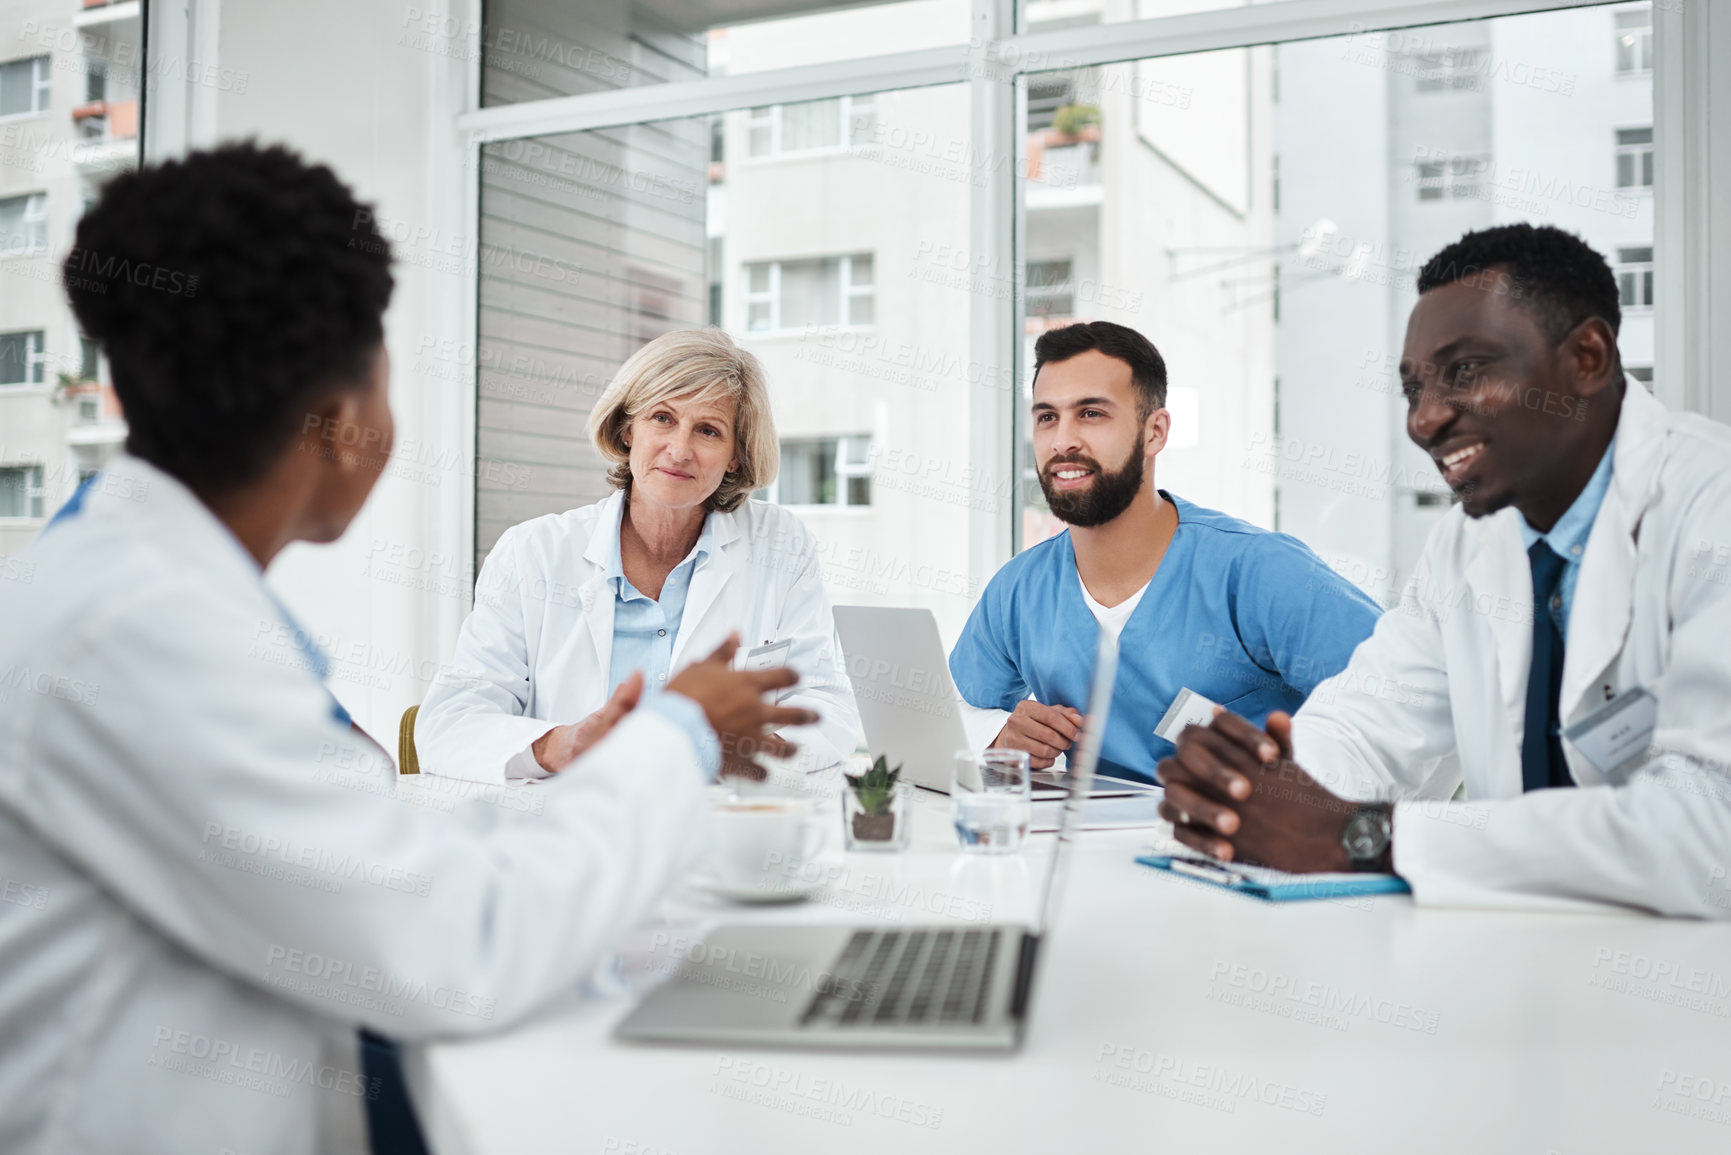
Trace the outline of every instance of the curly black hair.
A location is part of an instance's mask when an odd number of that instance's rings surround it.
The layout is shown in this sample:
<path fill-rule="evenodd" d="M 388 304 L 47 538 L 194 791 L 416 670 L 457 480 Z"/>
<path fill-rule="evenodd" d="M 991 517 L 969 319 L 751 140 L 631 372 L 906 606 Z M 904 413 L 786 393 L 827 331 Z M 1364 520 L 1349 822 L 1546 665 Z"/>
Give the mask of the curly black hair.
<path fill-rule="evenodd" d="M 227 491 L 261 476 L 289 443 L 310 403 L 332 390 L 362 387 L 383 337 L 382 317 L 393 290 L 390 245 L 375 226 L 375 215 L 325 165 L 312 165 L 285 147 L 247 141 L 196 153 L 117 176 L 81 220 L 62 272 L 73 311 L 84 333 L 103 345 L 128 426 L 127 449 L 204 494 Z"/>
<path fill-rule="evenodd" d="M 1531 309 L 1554 347 L 1587 318 L 1601 317 L 1616 335 L 1620 326 L 1620 298 L 1615 276 L 1603 257 L 1578 236 L 1555 227 L 1518 223 L 1469 232 L 1431 257 L 1419 274 L 1416 287 L 1420 295 L 1442 286 L 1496 272 L 1506 273 L 1508 280 L 1495 282 L 1508 290 L 1511 298 Z"/>

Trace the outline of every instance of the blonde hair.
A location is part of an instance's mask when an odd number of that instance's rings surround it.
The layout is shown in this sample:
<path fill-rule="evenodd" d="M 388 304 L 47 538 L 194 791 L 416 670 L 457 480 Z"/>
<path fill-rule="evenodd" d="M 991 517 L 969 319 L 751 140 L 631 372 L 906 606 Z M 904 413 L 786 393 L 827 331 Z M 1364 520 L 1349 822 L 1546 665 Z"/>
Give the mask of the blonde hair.
<path fill-rule="evenodd" d="M 738 467 L 727 473 L 707 504 L 712 509 L 724 512 L 735 510 L 755 490 L 771 484 L 779 470 L 779 451 L 764 372 L 756 356 L 735 344 L 721 328 L 708 328 L 669 331 L 640 348 L 621 367 L 590 413 L 588 430 L 595 447 L 610 466 L 607 479 L 615 488 L 629 492 L 632 479 L 624 433 L 632 418 L 664 400 L 687 396 L 702 403 L 731 398 L 735 402 L 734 445 Z"/>

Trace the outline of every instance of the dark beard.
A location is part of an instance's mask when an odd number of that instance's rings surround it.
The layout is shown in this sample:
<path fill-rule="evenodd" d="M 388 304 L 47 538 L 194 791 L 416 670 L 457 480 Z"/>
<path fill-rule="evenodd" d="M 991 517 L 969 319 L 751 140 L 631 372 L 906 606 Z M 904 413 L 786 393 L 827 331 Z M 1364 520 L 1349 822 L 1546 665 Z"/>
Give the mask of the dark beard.
<path fill-rule="evenodd" d="M 1039 474 L 1039 481 L 1051 513 L 1060 520 L 1070 525 L 1085 528 L 1095 527 L 1110 522 L 1126 510 L 1142 488 L 1145 477 L 1144 442 L 1140 437 L 1126 464 L 1115 472 L 1108 472 L 1095 461 L 1085 457 L 1054 458 Z M 1094 482 L 1086 491 L 1059 491 L 1051 483 L 1051 472 L 1066 464 L 1083 466 L 1094 470 Z"/>

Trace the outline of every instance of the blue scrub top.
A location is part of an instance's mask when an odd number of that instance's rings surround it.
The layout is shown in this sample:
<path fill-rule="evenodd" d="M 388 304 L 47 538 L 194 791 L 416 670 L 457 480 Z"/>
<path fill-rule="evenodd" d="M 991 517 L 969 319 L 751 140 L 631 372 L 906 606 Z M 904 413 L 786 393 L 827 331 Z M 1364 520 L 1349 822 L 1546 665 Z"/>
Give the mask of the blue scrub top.
<path fill-rule="evenodd" d="M 1370 635 L 1381 612 L 1376 603 L 1333 571 L 1302 542 L 1160 492 L 1178 508 L 1179 526 L 1157 571 L 1121 634 L 1117 683 L 1102 752 L 1101 772 L 1152 781 L 1157 762 L 1175 749 L 1152 732 L 1179 692 L 1186 687 L 1261 725 L 1271 710 L 1295 711 L 1318 684 L 1344 668 L 1358 644 Z M 963 698 L 976 707 L 1011 710 L 1031 692 L 1040 703 L 1085 709 L 1099 626 L 1083 600 L 1071 538 L 1067 530 L 1011 559 L 990 581 L 950 657 L 951 674 Z"/>

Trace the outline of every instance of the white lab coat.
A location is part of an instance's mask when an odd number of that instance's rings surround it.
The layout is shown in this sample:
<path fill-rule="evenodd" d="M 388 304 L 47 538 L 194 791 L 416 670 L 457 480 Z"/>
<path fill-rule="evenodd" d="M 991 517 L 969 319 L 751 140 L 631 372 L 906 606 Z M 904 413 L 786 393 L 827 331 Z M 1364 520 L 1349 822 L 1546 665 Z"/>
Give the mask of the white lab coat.
<path fill-rule="evenodd" d="M 494 782 L 506 781 L 508 764 L 554 725 L 576 723 L 603 705 L 608 697 L 615 597 L 603 572 L 619 537 L 624 497 L 616 493 L 599 503 L 522 523 L 503 534 L 489 555 L 478 580 L 474 608 L 462 629 L 452 660 L 436 677 L 417 716 L 416 741 L 422 772 Z M 814 537 L 793 514 L 775 505 L 750 500 L 732 512 L 713 514 L 714 551 L 699 563 L 692 577 L 671 657 L 670 675 L 714 651 L 733 630 L 741 634 L 740 662 L 751 648 L 789 639 L 786 662 L 801 673 L 801 685 L 783 696 L 782 704 L 816 709 L 822 721 L 783 732 L 801 747 L 796 763 L 809 771 L 830 766 L 854 752 L 861 728 L 851 687 L 835 658 L 833 613 L 821 580 Z"/>
<path fill-rule="evenodd" d="M 1619 692 L 1642 686 L 1658 698 L 1658 723 L 1647 756 L 1612 782 L 1565 739 L 1563 750 L 1578 788 L 1522 793 L 1521 751 L 1533 613 L 1530 571 L 1514 508 L 1474 521 L 1456 507 L 1433 529 L 1400 604 L 1385 615 L 1342 672 L 1319 687 L 1295 718 L 1295 756 L 1314 775 L 1348 797 L 1396 799 L 1394 862 L 1423 904 L 1493 906 L 1589 900 L 1705 917 L 1731 917 L 1731 891 L 1724 882 L 1731 847 L 1731 429 L 1696 415 L 1670 412 L 1632 380 L 1622 404 L 1612 480 L 1584 550 L 1565 646 L 1559 713 L 1565 729 Z M 1465 801 L 1447 802 L 1463 782 Z"/>
<path fill-rule="evenodd" d="M 27 579 L 0 583 L 0 1151 L 106 1155 L 119 1151 L 323 1155 L 366 1151 L 357 1024 L 405 1041 L 483 1033 L 520 1021 L 575 985 L 700 853 L 708 832 L 700 760 L 680 727 L 648 712 L 628 717 L 574 772 L 532 790 L 497 791 L 445 811 L 398 797 L 390 759 L 350 728 L 248 555 L 184 486 L 126 455 L 101 474 L 75 513 L 50 526 L 25 555 Z"/>

